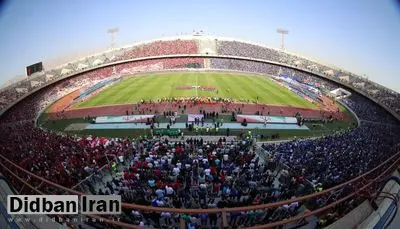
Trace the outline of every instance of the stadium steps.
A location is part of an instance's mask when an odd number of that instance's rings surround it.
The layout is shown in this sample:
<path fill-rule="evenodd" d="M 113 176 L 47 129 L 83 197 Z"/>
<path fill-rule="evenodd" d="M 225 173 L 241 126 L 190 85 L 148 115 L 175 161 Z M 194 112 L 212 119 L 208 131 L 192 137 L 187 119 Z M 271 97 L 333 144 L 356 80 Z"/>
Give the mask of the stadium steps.
<path fill-rule="evenodd" d="M 7 195 L 13 195 L 17 194 L 17 193 L 8 182 L 7 179 L 0 174 L 0 211 L 1 213 L 0 228 L 25 229 L 47 229 L 60 228 L 61 225 L 55 222 L 53 222 L 51 218 L 45 215 L 31 215 L 27 216 L 19 215 L 13 215 L 11 216 L 7 214 L 6 205 L 7 207 Z M 41 220 L 38 220 L 39 216 Z M 9 223 L 13 221 L 15 223 Z"/>
<path fill-rule="evenodd" d="M 282 228 L 285 229 L 316 229 L 317 227 L 317 217 L 313 216 L 311 216 L 302 221 L 298 221 L 298 222 L 286 225 Z"/>
<path fill-rule="evenodd" d="M 0 216 L 0 228 L 9 229 L 19 229 L 19 227 L 14 223 L 9 222 L 9 217 L 7 216 L 6 207 L 7 206 L 3 206 L 2 202 L 0 205 L 1 218 Z"/>
<path fill-rule="evenodd" d="M 214 39 L 210 39 L 206 38 L 204 39 L 200 38 L 197 40 L 199 53 L 208 54 L 216 54 L 217 52 L 217 43 Z"/>
<path fill-rule="evenodd" d="M 288 224 L 287 224 L 282 228 L 285 229 L 313 229 L 317 228 L 317 217 L 313 216 L 311 216 L 301 220 Z M 298 212 L 297 216 L 305 214 L 306 208 L 303 206 L 302 205 L 298 211 Z"/>

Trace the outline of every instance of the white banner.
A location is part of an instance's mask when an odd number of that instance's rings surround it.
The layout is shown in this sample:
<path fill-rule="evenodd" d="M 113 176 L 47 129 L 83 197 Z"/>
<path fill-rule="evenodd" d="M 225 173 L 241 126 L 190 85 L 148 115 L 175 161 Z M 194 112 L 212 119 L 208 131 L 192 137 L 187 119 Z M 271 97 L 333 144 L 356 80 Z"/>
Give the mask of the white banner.
<path fill-rule="evenodd" d="M 101 116 L 96 118 L 95 122 L 98 123 L 117 123 L 136 122 L 146 122 L 148 118 L 151 119 L 155 116 L 153 115 L 130 115 L 126 116 Z"/>
<path fill-rule="evenodd" d="M 297 123 L 297 119 L 295 117 L 275 116 L 268 116 L 248 115 L 237 115 L 237 121 L 239 122 L 243 122 L 245 118 L 246 120 L 246 122 L 249 123 L 266 123 L 264 122 L 271 123 L 278 123 L 291 124 L 295 124 Z"/>
<path fill-rule="evenodd" d="M 52 80 L 54 77 L 54 75 L 47 74 L 46 77 L 46 82 Z"/>
<path fill-rule="evenodd" d="M 30 84 L 31 82 L 31 87 L 36 87 L 41 85 L 41 82 L 37 81 L 31 81 Z"/>
<path fill-rule="evenodd" d="M 195 120 L 195 118 L 199 118 L 200 120 L 205 116 L 202 114 L 189 114 L 188 117 L 188 122 L 194 122 Z"/>
<path fill-rule="evenodd" d="M 28 93 L 28 89 L 26 88 L 15 88 L 16 92 L 21 93 Z"/>

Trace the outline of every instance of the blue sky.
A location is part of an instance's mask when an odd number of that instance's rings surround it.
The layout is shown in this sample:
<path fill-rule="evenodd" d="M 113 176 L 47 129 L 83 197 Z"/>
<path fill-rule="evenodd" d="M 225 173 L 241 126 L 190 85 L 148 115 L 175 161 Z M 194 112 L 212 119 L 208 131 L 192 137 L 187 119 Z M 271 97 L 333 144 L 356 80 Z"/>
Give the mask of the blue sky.
<path fill-rule="evenodd" d="M 370 79 L 396 90 L 400 91 L 400 11 L 399 6 L 395 0 L 336 0 L 332 1 L 310 0 L 301 1 L 297 0 L 245 0 L 209 0 L 193 1 L 171 0 L 127 0 L 110 1 L 94 0 L 70 0 L 66 1 L 44 0 L 12 0 L 5 3 L 0 9 L 0 55 L 1 65 L 0 84 L 17 75 L 24 75 L 25 66 L 36 62 L 55 63 L 69 58 L 103 50 L 109 47 L 110 37 L 106 32 L 107 28 L 118 26 L 120 30 L 116 38 L 117 46 L 129 44 L 135 41 L 158 38 L 162 36 L 171 36 L 182 33 L 190 33 L 193 29 L 202 30 L 212 35 L 234 37 L 261 42 L 274 47 L 279 47 L 279 37 L 275 32 L 278 27 L 290 30 L 286 40 L 286 50 L 309 56 L 346 69 L 359 74 L 366 74 Z"/>

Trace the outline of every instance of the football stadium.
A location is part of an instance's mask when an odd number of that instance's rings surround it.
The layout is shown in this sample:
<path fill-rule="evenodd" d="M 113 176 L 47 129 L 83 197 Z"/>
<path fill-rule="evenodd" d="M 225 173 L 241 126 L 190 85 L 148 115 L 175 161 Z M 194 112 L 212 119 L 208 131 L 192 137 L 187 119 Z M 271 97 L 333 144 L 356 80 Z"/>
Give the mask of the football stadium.
<path fill-rule="evenodd" d="M 161 135 L 171 136 L 200 135 L 218 136 L 225 135 L 229 137 L 242 136 L 251 132 L 262 141 L 271 138 L 279 140 L 297 137 L 321 136 L 328 133 L 355 127 L 357 122 L 355 118 L 345 106 L 328 97 L 323 96 L 319 99 L 318 89 L 307 84 L 299 85 L 298 90 L 290 86 L 293 82 L 284 75 L 276 77 L 240 72 L 218 69 L 219 72 L 205 71 L 198 67 L 201 63 L 188 63 L 189 68 L 165 72 L 143 73 L 132 74 L 125 68 L 126 76 L 117 75 L 71 93 L 52 104 L 39 118 L 39 125 L 49 129 L 83 135 L 91 134 L 104 137 L 119 137 L 130 136 L 135 137 Z M 195 66 L 194 71 L 188 72 L 191 66 Z M 301 114 L 308 114 L 304 118 Z"/>
<path fill-rule="evenodd" d="M 388 228 L 397 213 L 400 185 L 399 173 L 400 155 L 400 94 L 377 83 L 345 70 L 276 48 L 246 40 L 209 35 L 199 32 L 195 33 L 135 42 L 127 46 L 113 48 L 66 63 L 58 67 L 44 70 L 41 64 L 29 66 L 26 72 L 31 76 L 0 89 L 0 154 L 1 192 L 1 228 L 276 228 L 284 229 L 347 228 Z M 7 195 L 90 195 L 121 196 L 122 214 L 70 214 L 14 215 L 7 213 Z"/>

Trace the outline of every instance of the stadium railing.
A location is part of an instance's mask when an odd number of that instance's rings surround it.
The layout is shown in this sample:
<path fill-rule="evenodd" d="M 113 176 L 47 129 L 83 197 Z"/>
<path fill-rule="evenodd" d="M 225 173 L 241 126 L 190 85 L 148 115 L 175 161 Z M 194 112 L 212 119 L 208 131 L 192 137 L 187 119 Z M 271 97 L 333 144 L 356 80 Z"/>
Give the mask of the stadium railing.
<path fill-rule="evenodd" d="M 5 108 L 0 111 L 0 116 L 11 107 L 31 94 L 36 92 L 59 81 L 63 80 L 76 75 L 81 74 L 106 67 L 132 62 L 139 61 L 158 59 L 194 57 L 213 58 L 222 58 L 253 61 L 257 62 L 273 64 L 274 65 L 286 67 L 308 73 L 316 76 L 343 86 L 356 92 L 368 98 L 378 104 L 395 117 L 400 120 L 400 115 L 396 113 L 391 109 L 366 93 L 355 87 L 349 84 L 334 78 L 325 76 L 323 74 L 306 69 L 295 66 L 277 62 L 261 59 L 246 57 L 235 56 L 215 55 L 193 54 L 176 54 L 172 55 L 145 57 L 132 59 L 113 62 L 100 65 L 90 68 L 68 74 L 54 79 L 54 80 L 47 82 L 39 87 L 36 88 L 14 101 Z"/>
<path fill-rule="evenodd" d="M 373 193 L 377 189 L 371 188 L 378 185 L 380 180 L 386 175 L 398 167 L 400 158 L 394 161 L 390 161 L 395 156 L 400 157 L 399 152 L 379 166 L 372 170 L 358 177 L 330 189 L 317 193 L 290 200 L 269 204 L 259 205 L 237 208 L 211 209 L 174 209 L 158 208 L 125 203 L 123 207 L 129 209 L 135 209 L 144 211 L 165 212 L 170 212 L 184 214 L 213 213 L 218 213 L 222 215 L 222 223 L 226 226 L 226 215 L 230 212 L 247 211 L 251 210 L 275 208 L 287 204 L 295 202 L 302 202 L 328 194 L 332 191 L 339 190 L 347 185 L 354 184 L 358 184 L 360 188 L 351 194 L 321 208 L 303 215 L 290 218 L 286 220 L 255 227 L 256 228 L 268 228 L 286 224 L 313 215 L 319 214 L 328 210 L 338 205 L 368 189 Z M 370 99 L 379 105 L 399 120 L 400 116 L 386 106 L 362 91 L 350 85 L 335 79 L 330 78 L 318 73 L 292 66 L 280 63 L 270 61 L 250 58 L 230 56 L 210 55 L 187 54 L 185 55 L 173 55 L 141 58 L 130 60 L 119 61 L 118 63 L 112 63 L 99 66 L 72 74 L 61 77 L 42 86 L 37 88 L 13 102 L 5 109 L 0 112 L 0 116 L 5 111 L 31 94 L 44 88 L 60 80 L 68 78 L 78 74 L 113 65 L 142 60 L 184 57 L 193 57 L 224 58 L 244 60 L 248 60 L 273 64 L 275 65 L 288 67 L 294 69 L 315 75 L 326 80 L 331 81 L 350 89 Z M 28 176 L 41 182 L 39 188 L 43 183 L 68 193 L 80 195 L 83 194 L 67 188 L 50 181 L 48 181 L 25 170 L 10 161 L 2 155 L 0 155 L 1 161 L 0 165 L 2 166 L 1 170 L 6 174 L 10 175 L 23 184 L 23 188 L 28 188 L 36 193 L 46 194 L 25 181 L 26 177 L 23 178 L 18 175 Z M 113 223 L 120 226 L 130 228 L 137 228 L 132 225 L 116 222 L 103 218 L 104 221 Z M 380 169 L 385 165 L 392 162 L 388 168 L 381 173 L 375 172 Z M 18 173 L 12 172 L 9 168 L 10 166 L 16 168 Z M 370 177 L 373 171 L 380 175 L 374 177 Z M 99 216 L 89 216 L 95 218 L 102 218 Z"/>
<path fill-rule="evenodd" d="M 274 209 L 278 207 L 296 202 L 307 204 L 307 202 L 314 202 L 319 198 L 327 198 L 326 202 L 324 206 L 294 217 L 287 219 L 262 225 L 253 226 L 249 228 L 274 228 L 281 225 L 292 223 L 311 216 L 319 216 L 327 211 L 344 203 L 347 201 L 359 198 L 372 200 L 383 181 L 385 181 L 400 164 L 400 151 L 392 156 L 375 168 L 364 174 L 334 187 L 318 192 L 293 199 L 272 203 L 230 208 L 198 209 L 189 209 L 167 208 L 140 205 L 127 203 L 123 203 L 121 208 L 132 210 L 148 212 L 158 212 L 156 213 L 167 212 L 181 214 L 192 214 L 209 213 L 221 215 L 221 228 L 228 227 L 227 215 L 232 212 L 243 212 L 255 210 L 261 210 Z M 68 194 L 83 195 L 84 193 L 68 188 L 62 186 L 53 182 L 36 175 L 22 168 L 18 165 L 12 162 L 4 156 L 0 154 L 0 171 L 9 177 L 12 177 L 14 181 L 19 181 L 22 186 L 20 191 L 29 192 L 36 194 L 54 194 L 54 192 L 46 192 L 39 189 L 49 187 L 56 190 L 56 193 L 63 193 Z M 86 215 L 87 217 L 92 218 L 117 226 L 125 228 L 139 228 L 134 225 L 116 221 L 96 215 Z M 332 194 L 337 192 L 340 193 L 346 188 L 351 187 L 352 192 L 344 196 L 339 196 L 341 198 L 330 203 L 328 201 Z M 35 179 L 39 185 L 35 187 L 32 184 Z M 26 180 L 29 176 L 30 182 Z M 184 223 L 181 218 L 181 223 Z"/>

